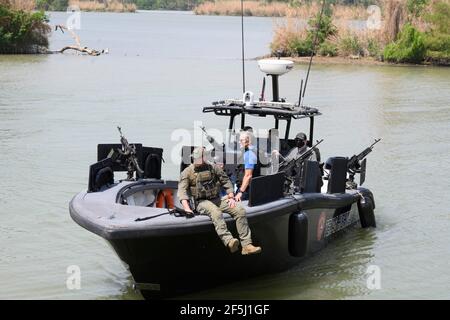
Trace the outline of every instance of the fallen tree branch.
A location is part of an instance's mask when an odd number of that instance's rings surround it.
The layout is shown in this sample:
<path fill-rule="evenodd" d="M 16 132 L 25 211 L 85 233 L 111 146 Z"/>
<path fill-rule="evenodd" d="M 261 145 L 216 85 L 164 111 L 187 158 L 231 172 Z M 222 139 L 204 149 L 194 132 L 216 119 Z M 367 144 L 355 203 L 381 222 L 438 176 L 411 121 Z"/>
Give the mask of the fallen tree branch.
<path fill-rule="evenodd" d="M 98 51 L 94 49 L 90 49 L 86 47 L 72 46 L 67 46 L 58 51 L 55 52 L 60 53 L 62 53 L 67 50 L 73 50 L 88 54 L 92 56 L 97 56 L 105 52 L 103 51 L 105 50 L 99 51 Z"/>
<path fill-rule="evenodd" d="M 55 26 L 55 30 L 56 32 L 59 28 L 63 34 L 65 30 L 69 32 L 76 43 L 76 45 L 71 45 L 63 47 L 61 50 L 53 51 L 48 51 L 48 53 L 64 53 L 64 51 L 69 50 L 74 50 L 82 53 L 86 53 L 92 56 L 99 56 L 99 55 L 104 53 L 108 53 L 108 50 L 106 49 L 101 50 L 101 51 L 93 49 L 86 47 L 82 47 L 81 44 L 79 36 L 71 29 L 68 29 L 66 26 L 62 25 L 57 25 Z"/>

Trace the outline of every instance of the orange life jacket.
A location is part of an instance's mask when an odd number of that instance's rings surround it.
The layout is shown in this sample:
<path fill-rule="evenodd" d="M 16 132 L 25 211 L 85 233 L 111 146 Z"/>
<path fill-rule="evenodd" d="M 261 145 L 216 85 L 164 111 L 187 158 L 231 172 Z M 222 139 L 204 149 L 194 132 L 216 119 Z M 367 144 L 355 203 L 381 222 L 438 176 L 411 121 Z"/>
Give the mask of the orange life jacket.
<path fill-rule="evenodd" d="M 156 205 L 157 208 L 164 208 L 173 209 L 174 207 L 174 203 L 173 194 L 171 189 L 163 189 L 165 190 L 160 190 L 157 196 Z"/>

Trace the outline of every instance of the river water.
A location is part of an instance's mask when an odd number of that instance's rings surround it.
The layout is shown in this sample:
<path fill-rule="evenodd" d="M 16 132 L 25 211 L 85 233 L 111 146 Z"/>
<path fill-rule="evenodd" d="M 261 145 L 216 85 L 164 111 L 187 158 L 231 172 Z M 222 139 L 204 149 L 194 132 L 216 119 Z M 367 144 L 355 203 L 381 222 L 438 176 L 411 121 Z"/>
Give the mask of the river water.
<path fill-rule="evenodd" d="M 195 120 L 201 120 L 210 128 L 225 128 L 226 124 L 214 116 L 201 114 L 201 108 L 214 100 L 240 96 L 242 89 L 240 54 L 240 21 L 238 17 L 209 17 L 177 12 L 143 12 L 135 14 L 82 13 L 79 34 L 83 46 L 109 50 L 109 54 L 95 57 L 72 54 L 37 56 L 0 56 L 0 213 L 0 299 L 141 299 L 131 288 L 131 275 L 106 242 L 75 224 L 69 216 L 68 204 L 73 195 L 86 188 L 89 164 L 96 162 L 96 143 L 118 142 L 117 124 L 121 126 L 129 140 L 155 146 L 166 146 L 166 160 L 173 151 L 171 133 L 180 128 L 192 130 Z M 309 82 L 305 104 L 319 107 L 323 115 L 316 120 L 316 138 L 325 138 L 321 146 L 322 157 L 357 153 L 375 138 L 383 138 L 369 156 L 366 184 L 375 194 L 378 228 L 371 230 L 355 229 L 345 233 L 325 249 L 286 272 L 252 279 L 189 295 L 196 298 L 351 299 L 450 298 L 450 200 L 448 170 L 450 163 L 450 69 L 429 67 L 328 65 L 314 65 Z M 246 57 L 253 58 L 267 53 L 274 25 L 274 19 L 249 17 L 245 19 Z M 306 66 L 298 64 L 293 71 L 280 79 L 281 95 L 294 102 L 298 94 L 299 79 L 305 76 Z M 259 93 L 262 77 L 254 59 L 246 62 L 246 88 Z M 67 290 L 67 267 L 77 265 L 81 271 L 81 290 Z M 73 42 L 68 34 L 54 33 L 51 38 L 51 49 L 58 49 Z M 178 165 L 168 160 L 163 170 L 165 178 L 178 178 Z M 379 271 L 379 287 L 366 286 L 371 270 Z M 67 13 L 50 13 L 50 23 L 66 23 Z"/>

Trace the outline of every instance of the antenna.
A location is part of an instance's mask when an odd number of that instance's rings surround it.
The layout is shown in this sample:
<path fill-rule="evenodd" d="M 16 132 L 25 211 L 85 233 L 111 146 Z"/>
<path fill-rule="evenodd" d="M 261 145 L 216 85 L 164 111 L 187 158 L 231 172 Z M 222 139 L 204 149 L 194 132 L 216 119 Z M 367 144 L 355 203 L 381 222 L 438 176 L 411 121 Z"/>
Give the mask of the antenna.
<path fill-rule="evenodd" d="M 323 0 L 318 22 L 316 26 L 316 31 L 313 43 L 313 46 L 310 59 L 308 68 L 305 83 L 303 88 L 301 85 L 300 92 L 301 98 L 304 98 L 308 81 L 310 71 L 314 54 L 315 54 L 315 49 L 319 31 L 321 26 L 322 16 L 324 11 L 325 5 L 326 0 Z M 299 106 L 301 106 L 301 102 L 299 98 Z"/>
<path fill-rule="evenodd" d="M 299 96 L 299 100 L 298 107 L 302 106 L 301 105 L 302 94 L 303 84 L 303 79 L 301 79 L 301 82 Z"/>
<path fill-rule="evenodd" d="M 245 93 L 245 60 L 244 41 L 244 17 L 243 0 L 241 0 L 241 39 L 242 57 L 242 73 L 243 89 L 243 93 Z"/>
<path fill-rule="evenodd" d="M 261 93 L 259 100 L 260 101 L 264 101 L 265 91 L 265 85 L 266 81 L 264 80 L 266 80 L 264 76 L 263 78 L 263 81 Z"/>

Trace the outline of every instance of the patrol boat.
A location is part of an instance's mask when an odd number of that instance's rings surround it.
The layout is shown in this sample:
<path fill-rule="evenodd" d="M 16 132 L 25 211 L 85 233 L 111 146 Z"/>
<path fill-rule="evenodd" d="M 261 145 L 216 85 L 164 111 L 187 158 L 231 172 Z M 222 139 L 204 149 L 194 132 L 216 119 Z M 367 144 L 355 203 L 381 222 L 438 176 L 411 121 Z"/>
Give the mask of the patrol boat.
<path fill-rule="evenodd" d="M 127 264 L 134 280 L 134 286 L 147 298 L 161 298 L 198 290 L 249 277 L 286 270 L 324 247 L 338 234 L 349 227 L 358 226 L 365 228 L 376 226 L 374 213 L 375 203 L 372 191 L 361 186 L 365 181 L 366 156 L 372 150 L 373 144 L 352 157 L 331 157 L 325 162 L 323 175 L 320 162 L 313 161 L 282 163 L 278 172 L 268 165 L 266 157 L 274 146 L 267 146 L 268 137 L 256 137 L 255 145 L 261 149 L 267 147 L 266 152 L 258 152 L 258 163 L 261 175 L 251 179 L 249 200 L 241 202 L 246 210 L 254 244 L 262 247 L 262 253 L 244 257 L 239 251 L 233 254 L 222 244 L 208 216 L 198 215 L 188 219 L 179 209 L 171 210 L 175 206 L 181 206 L 177 198 L 177 181 L 162 179 L 161 174 L 163 148 L 145 147 L 140 144 L 129 144 L 126 138 L 121 136 L 121 144 L 99 144 L 97 152 L 98 162 L 90 166 L 88 189 L 77 194 L 70 202 L 70 215 L 76 223 L 108 241 L 122 261 Z M 284 132 L 269 141 L 285 156 L 296 142 L 290 136 L 291 121 L 307 121 L 309 125 L 309 146 L 313 147 L 315 118 L 321 114 L 317 108 L 288 103 L 279 98 L 278 77 L 292 69 L 293 63 L 287 60 L 267 59 L 259 61 L 259 68 L 272 78 L 272 101 L 255 101 L 251 92 L 246 92 L 242 98 L 217 101 L 202 109 L 204 113 L 213 113 L 228 120 L 229 142 L 218 145 L 211 136 L 207 138 L 214 147 L 212 156 L 223 159 L 225 171 L 231 176 L 237 171 L 237 160 L 239 151 L 236 147 L 236 119 L 240 119 L 240 129 L 244 128 L 250 116 L 273 118 L 275 132 L 280 130 L 280 123 L 285 121 Z M 302 183 L 296 187 L 287 170 L 304 166 Z M 184 146 L 182 150 L 181 170 L 190 163 L 189 154 L 195 146 Z M 225 219 L 231 233 L 237 234 L 234 220 L 225 213 Z M 113 175 L 118 171 L 128 171 L 128 178 L 116 182 Z M 359 185 L 354 181 L 357 173 L 360 177 Z"/>

